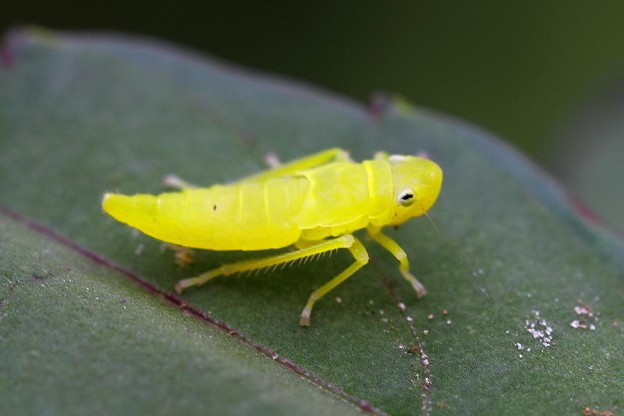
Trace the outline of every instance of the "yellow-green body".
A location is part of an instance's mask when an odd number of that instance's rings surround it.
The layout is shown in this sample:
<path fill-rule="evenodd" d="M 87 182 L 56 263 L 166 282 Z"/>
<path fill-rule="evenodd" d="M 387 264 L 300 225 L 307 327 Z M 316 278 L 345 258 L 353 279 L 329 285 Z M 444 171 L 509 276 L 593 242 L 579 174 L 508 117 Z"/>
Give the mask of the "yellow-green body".
<path fill-rule="evenodd" d="M 317 249 L 314 253 L 302 252 L 300 258 L 337 248 L 351 248 L 354 241 L 337 237 L 350 235 L 357 230 L 367 228 L 372 237 L 388 249 L 406 266 L 401 268 L 408 274 L 405 254 L 396 243 L 380 232 L 383 226 L 400 224 L 412 217 L 424 214 L 436 200 L 441 187 L 442 172 L 438 165 L 425 158 L 380 154 L 373 160 L 354 164 L 341 149 L 331 149 L 227 185 L 216 185 L 206 188 L 183 187 L 182 191 L 152 195 L 140 194 L 132 196 L 105 194 L 103 202 L 103 209 L 116 219 L 160 240 L 186 247 L 215 250 L 262 250 L 286 247 L 294 244 L 298 247 L 312 247 L 320 242 L 323 248 L 332 236 L 341 241 L 338 247 Z M 269 267 L 258 261 L 250 261 L 247 269 Z M 227 268 L 219 274 L 230 274 Z M 202 284 L 206 278 L 191 284 Z"/>

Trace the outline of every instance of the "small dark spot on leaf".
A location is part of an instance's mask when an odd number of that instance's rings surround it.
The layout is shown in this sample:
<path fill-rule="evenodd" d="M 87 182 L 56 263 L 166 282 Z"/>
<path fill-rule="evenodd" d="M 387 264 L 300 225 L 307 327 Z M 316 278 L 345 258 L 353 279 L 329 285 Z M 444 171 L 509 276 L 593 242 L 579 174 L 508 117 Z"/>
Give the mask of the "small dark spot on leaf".
<path fill-rule="evenodd" d="M 361 400 L 360 399 L 359 404 L 362 410 L 366 411 L 364 412 L 370 412 L 371 414 L 374 409 L 372 405 L 366 400 Z"/>
<path fill-rule="evenodd" d="M 368 104 L 367 112 L 372 118 L 376 120 L 381 118 L 386 115 L 389 111 L 393 104 L 393 100 L 388 94 L 380 93 L 376 93 L 372 98 Z"/>
<path fill-rule="evenodd" d="M 601 411 L 600 410 L 591 408 L 587 406 L 583 408 L 582 413 L 583 415 L 590 416 L 614 416 L 615 414 L 609 410 Z"/>
<path fill-rule="evenodd" d="M 32 278 L 36 280 L 43 280 L 46 279 L 42 276 L 36 273 L 32 273 Z"/>
<path fill-rule="evenodd" d="M 213 211 L 216 211 L 217 210 L 217 206 L 215 203 L 213 206 Z"/>

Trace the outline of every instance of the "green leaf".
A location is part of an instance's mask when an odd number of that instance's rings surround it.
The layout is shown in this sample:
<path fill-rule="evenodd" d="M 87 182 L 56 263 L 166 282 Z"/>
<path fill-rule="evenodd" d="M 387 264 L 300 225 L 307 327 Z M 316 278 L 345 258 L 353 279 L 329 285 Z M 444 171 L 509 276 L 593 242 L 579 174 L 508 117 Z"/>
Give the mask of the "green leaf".
<path fill-rule="evenodd" d="M 354 413 L 348 404 L 322 392 L 311 384 L 302 382 L 297 371 L 288 371 L 266 357 L 266 351 L 201 320 L 189 317 L 116 271 L 106 261 L 94 261 L 64 239 L 5 216 L 0 216 L 0 261 L 2 268 L 0 308 L 2 329 L 0 368 L 4 377 L 0 378 L 1 414 L 204 414 L 208 408 L 212 414 L 244 413 L 267 414 L 343 414 Z"/>
<path fill-rule="evenodd" d="M 621 160 L 624 152 L 624 84 L 618 78 L 617 82 L 612 82 L 598 92 L 593 92 L 582 106 L 570 115 L 566 123 L 562 123 L 558 136 L 556 152 L 557 158 L 553 163 L 559 175 L 575 195 L 602 219 L 620 231 L 624 231 L 624 194 L 621 190 L 621 179 L 624 175 L 624 165 Z"/>
<path fill-rule="evenodd" d="M 0 185 L 1 225 L 0 348 L 0 413 L 90 413 L 341 414 L 359 409 L 392 414 L 579 414 L 583 408 L 621 411 L 624 386 L 624 243 L 580 215 L 561 189 L 537 168 L 481 130 L 390 98 L 376 97 L 368 109 L 328 93 L 240 69 L 164 45 L 119 36 L 67 35 L 29 30 L 6 36 L 0 75 Z M 310 292 L 350 263 L 348 252 L 264 275 L 218 279 L 181 297 L 171 295 L 174 281 L 253 254 L 238 252 L 198 252 L 193 266 L 180 271 L 169 248 L 112 220 L 100 211 L 101 194 L 111 190 L 127 193 L 161 191 L 160 179 L 172 172 L 198 185 L 230 181 L 264 169 L 263 156 L 273 151 L 286 161 L 335 145 L 350 150 L 355 159 L 369 158 L 376 150 L 413 154 L 425 150 L 445 171 L 443 191 L 428 219 L 416 219 L 388 233 L 402 245 L 429 293 L 420 301 L 399 274 L 396 259 L 369 243 L 372 263 L 316 304 L 310 329 L 298 327 L 298 316 Z"/>

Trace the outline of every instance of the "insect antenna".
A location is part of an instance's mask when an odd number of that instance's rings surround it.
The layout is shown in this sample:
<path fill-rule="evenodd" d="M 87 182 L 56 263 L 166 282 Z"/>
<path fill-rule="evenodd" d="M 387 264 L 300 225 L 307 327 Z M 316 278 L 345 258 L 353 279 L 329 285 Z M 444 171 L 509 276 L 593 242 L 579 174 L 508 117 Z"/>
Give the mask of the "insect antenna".
<path fill-rule="evenodd" d="M 442 236 L 442 234 L 436 224 L 431 217 L 427 211 L 425 211 L 424 214 L 431 224 L 439 236 Z"/>
<path fill-rule="evenodd" d="M 425 211 L 424 214 L 427 218 L 435 230 L 439 237 L 441 237 L 446 244 L 454 248 L 454 252 L 458 253 L 457 245 L 441 232 L 440 230 L 427 211 Z M 464 264 L 466 263 L 462 257 L 458 254 L 455 255 L 460 264 Z M 469 276 L 475 286 L 478 286 L 473 273 L 470 273 Z M 490 297 L 487 291 L 484 287 L 481 287 L 480 290 L 486 297 Z"/>

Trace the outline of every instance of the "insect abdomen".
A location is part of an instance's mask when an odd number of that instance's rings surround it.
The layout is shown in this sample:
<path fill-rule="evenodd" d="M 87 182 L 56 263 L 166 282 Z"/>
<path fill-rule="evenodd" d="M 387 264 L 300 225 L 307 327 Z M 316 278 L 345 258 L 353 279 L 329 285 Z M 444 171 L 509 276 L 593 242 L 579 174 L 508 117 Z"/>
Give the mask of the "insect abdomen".
<path fill-rule="evenodd" d="M 208 188 L 191 189 L 180 192 L 151 195 L 141 194 L 130 196 L 115 194 L 105 194 L 103 201 L 103 209 L 116 219 L 140 230 L 146 234 L 164 241 L 188 247 L 218 250 L 261 250 L 288 246 L 298 240 L 301 232 L 293 220 L 294 214 L 300 207 L 305 196 L 306 184 L 297 179 L 277 179 L 264 182 L 246 182 L 225 186 L 215 186 Z"/>

